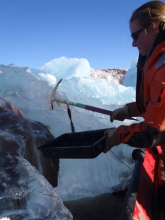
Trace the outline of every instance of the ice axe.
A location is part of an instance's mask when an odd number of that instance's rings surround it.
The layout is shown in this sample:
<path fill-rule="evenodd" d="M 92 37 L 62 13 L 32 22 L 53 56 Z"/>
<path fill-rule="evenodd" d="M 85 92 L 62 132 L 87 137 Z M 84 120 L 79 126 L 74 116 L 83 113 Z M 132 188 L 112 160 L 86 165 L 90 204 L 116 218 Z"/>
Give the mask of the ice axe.
<path fill-rule="evenodd" d="M 62 80 L 62 78 L 61 78 L 56 85 L 52 93 L 51 97 L 50 110 L 53 110 L 53 101 L 57 101 L 55 99 L 56 92 L 58 87 Z M 72 132 L 74 133 L 75 131 L 74 125 L 72 121 L 71 110 L 70 112 L 69 104 L 68 103 L 64 103 L 67 104 L 67 109 L 68 115 L 70 119 L 71 127 Z"/>
<path fill-rule="evenodd" d="M 113 111 L 108 110 L 92 106 L 79 103 L 77 103 L 66 100 L 59 99 L 55 97 L 57 89 L 62 80 L 61 78 L 55 87 L 52 93 L 51 100 L 50 109 L 53 110 L 53 103 L 54 101 L 68 105 L 66 106 L 68 107 L 70 105 L 81 108 L 95 112 L 101 113 L 106 115 L 111 116 L 113 112 Z M 124 115 L 120 115 L 120 116 L 119 120 L 122 121 L 126 119 L 130 120 L 134 120 L 138 121 L 138 120 L 128 116 Z"/>

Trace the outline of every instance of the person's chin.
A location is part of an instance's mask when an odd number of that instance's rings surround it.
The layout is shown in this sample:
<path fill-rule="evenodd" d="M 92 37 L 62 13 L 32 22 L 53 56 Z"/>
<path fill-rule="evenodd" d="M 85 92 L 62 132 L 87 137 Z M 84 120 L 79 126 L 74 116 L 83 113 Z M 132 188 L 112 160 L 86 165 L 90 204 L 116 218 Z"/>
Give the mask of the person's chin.
<path fill-rule="evenodd" d="M 144 51 L 140 51 L 139 49 L 140 54 L 143 56 L 147 56 L 147 55 Z"/>

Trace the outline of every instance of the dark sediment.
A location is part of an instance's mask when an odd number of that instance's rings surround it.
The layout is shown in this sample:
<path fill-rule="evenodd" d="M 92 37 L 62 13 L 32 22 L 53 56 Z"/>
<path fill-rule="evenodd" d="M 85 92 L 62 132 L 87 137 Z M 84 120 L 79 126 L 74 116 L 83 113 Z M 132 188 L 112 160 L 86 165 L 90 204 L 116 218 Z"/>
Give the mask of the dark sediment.
<path fill-rule="evenodd" d="M 79 200 L 69 201 L 64 202 L 64 205 L 69 209 L 73 216 L 73 220 L 119 220 L 121 216 L 122 211 L 126 195 L 127 190 L 123 191 L 121 191 L 113 193 L 107 193 L 93 197 L 94 198 L 84 198 Z"/>

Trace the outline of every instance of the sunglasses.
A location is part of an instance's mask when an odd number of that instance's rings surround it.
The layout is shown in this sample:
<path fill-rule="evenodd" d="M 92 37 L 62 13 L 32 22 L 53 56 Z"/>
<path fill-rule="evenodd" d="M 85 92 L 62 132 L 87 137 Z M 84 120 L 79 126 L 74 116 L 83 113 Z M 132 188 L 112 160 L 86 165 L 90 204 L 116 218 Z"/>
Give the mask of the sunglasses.
<path fill-rule="evenodd" d="M 144 28 L 142 28 L 137 31 L 132 33 L 131 36 L 134 42 L 135 40 L 135 43 L 138 39 L 138 35 L 139 37 L 140 32 L 144 30 Z"/>

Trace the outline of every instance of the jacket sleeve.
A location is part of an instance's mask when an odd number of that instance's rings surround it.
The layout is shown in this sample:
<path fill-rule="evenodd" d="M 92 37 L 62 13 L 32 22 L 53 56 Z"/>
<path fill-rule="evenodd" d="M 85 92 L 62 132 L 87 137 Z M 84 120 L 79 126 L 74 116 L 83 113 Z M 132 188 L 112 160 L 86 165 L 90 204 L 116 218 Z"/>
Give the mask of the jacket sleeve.
<path fill-rule="evenodd" d="M 149 147 L 153 147 L 159 145 L 163 142 L 165 141 L 165 74 L 165 68 L 159 68 L 154 78 L 151 82 L 150 85 L 147 85 L 150 92 L 150 95 L 146 103 L 146 111 L 141 115 L 144 119 L 144 121 L 139 123 L 133 124 L 129 126 L 122 126 L 118 127 L 116 132 L 117 136 L 121 143 L 126 143 L 131 146 L 143 148 Z"/>
<path fill-rule="evenodd" d="M 117 129 L 116 134 L 117 132 L 117 138 L 123 143 L 125 143 L 133 147 L 142 148 L 152 147 L 156 147 L 157 145 L 161 145 L 161 143 L 165 142 L 165 131 L 161 131 L 154 128 L 148 125 L 143 121 L 143 122 L 137 124 L 133 124 L 129 126 L 121 126 Z"/>

